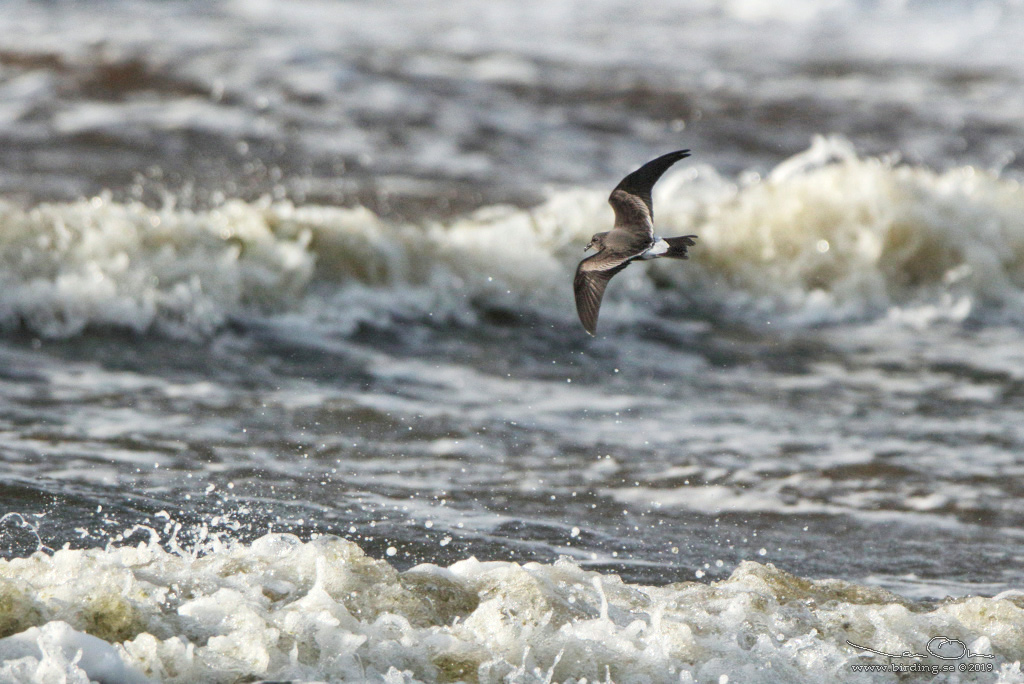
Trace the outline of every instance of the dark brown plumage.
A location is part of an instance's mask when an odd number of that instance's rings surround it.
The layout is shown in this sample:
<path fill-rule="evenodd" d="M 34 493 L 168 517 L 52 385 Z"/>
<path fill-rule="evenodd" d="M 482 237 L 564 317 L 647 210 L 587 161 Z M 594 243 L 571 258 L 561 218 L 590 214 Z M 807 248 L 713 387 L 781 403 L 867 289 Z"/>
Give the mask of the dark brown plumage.
<path fill-rule="evenodd" d="M 651 193 L 653 186 L 670 166 L 689 155 L 689 150 L 679 150 L 654 159 L 624 178 L 612 192 L 609 199 L 615 215 L 613 230 L 595 234 L 585 249 L 596 248 L 598 253 L 581 261 L 576 270 L 574 281 L 574 291 L 579 318 L 588 333 L 594 336 L 603 294 L 610 279 L 636 259 L 646 260 L 662 257 L 680 259 L 687 259 L 687 248 L 695 244 L 693 235 L 670 238 L 660 238 L 654 235 L 653 212 Z"/>

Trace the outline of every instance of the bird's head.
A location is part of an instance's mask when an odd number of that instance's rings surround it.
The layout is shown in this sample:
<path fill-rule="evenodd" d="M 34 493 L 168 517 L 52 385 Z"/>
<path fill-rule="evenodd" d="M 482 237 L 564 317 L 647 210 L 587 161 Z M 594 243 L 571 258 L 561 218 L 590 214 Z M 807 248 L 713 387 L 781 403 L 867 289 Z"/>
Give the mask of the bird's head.
<path fill-rule="evenodd" d="M 604 241 L 607 231 L 599 233 L 593 235 L 590 241 L 584 249 L 584 253 L 592 248 L 599 251 L 604 248 Z"/>

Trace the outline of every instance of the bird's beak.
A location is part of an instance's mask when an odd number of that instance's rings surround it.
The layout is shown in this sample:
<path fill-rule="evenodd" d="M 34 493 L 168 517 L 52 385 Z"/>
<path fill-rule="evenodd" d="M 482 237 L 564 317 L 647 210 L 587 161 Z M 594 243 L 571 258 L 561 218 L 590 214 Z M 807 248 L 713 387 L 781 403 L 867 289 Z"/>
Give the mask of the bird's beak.
<path fill-rule="evenodd" d="M 591 249 L 592 245 L 592 243 L 586 246 L 583 251 L 586 252 Z"/>

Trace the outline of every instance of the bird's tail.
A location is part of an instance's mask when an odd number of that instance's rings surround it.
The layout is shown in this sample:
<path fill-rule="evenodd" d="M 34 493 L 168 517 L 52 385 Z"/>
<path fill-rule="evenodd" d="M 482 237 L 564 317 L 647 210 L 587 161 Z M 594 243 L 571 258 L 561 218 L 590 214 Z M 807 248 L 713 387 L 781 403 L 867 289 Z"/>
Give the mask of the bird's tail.
<path fill-rule="evenodd" d="M 692 235 L 684 236 L 668 238 L 662 238 L 668 243 L 669 247 L 667 251 L 659 256 L 667 258 L 684 259 L 688 258 L 687 247 L 695 245 L 695 240 L 698 236 Z"/>

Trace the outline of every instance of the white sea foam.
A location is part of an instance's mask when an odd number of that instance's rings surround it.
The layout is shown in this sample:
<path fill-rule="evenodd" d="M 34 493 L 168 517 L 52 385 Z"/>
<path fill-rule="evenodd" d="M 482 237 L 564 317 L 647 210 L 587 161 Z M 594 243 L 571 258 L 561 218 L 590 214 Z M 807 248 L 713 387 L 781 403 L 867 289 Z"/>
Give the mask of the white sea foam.
<path fill-rule="evenodd" d="M 692 204 L 685 194 L 686 177 L 670 177 L 659 189 L 662 224 L 679 223 L 680 229 L 693 229 L 701 235 L 700 250 L 687 270 L 671 272 L 679 284 L 710 293 L 710 300 L 731 309 L 811 321 L 832 321 L 883 314 L 924 324 L 937 318 L 961 319 L 975 310 L 1019 310 L 1024 294 L 1024 192 L 1018 183 L 968 167 L 941 173 L 884 160 L 859 158 L 844 140 L 817 138 L 809 150 L 779 165 L 766 180 L 736 187 L 732 197 L 703 203 L 694 222 Z"/>
<path fill-rule="evenodd" d="M 847 641 L 890 653 L 921 652 L 934 635 L 960 640 L 975 653 L 991 654 L 993 670 L 970 681 L 1022 682 L 1024 604 L 1017 595 L 949 600 L 937 605 L 916 604 L 888 592 L 835 580 L 808 580 L 753 561 L 741 563 L 727 580 L 711 584 L 685 583 L 659 587 L 626 584 L 614 576 L 586 571 L 566 560 L 551 565 L 463 560 L 447 568 L 423 565 L 403 573 L 367 556 L 353 543 L 328 536 L 306 543 L 279 533 L 251 543 L 219 545 L 200 557 L 172 554 L 150 544 L 85 551 L 69 550 L 0 562 L 0 634 L 0 652 L 14 655 L 0 666 L 0 680 L 38 683 L 41 672 L 68 672 L 68 681 L 85 681 L 85 676 L 111 682 L 142 682 L 142 675 L 161 682 L 227 682 L 266 678 L 300 681 L 659 682 L 835 682 L 898 681 L 894 674 L 853 672 L 853 665 L 888 662 L 850 646 Z M 954 681 L 929 675 L 919 681 Z"/>
<path fill-rule="evenodd" d="M 60 337 L 77 334 L 87 326 L 117 326 L 137 331 L 154 330 L 180 335 L 204 335 L 218 328 L 229 314 L 244 309 L 270 309 L 289 304 L 307 283 L 313 271 L 313 260 L 307 249 L 308 233 L 284 238 L 275 234 L 257 206 L 236 202 L 202 214 L 168 208 L 154 211 L 138 204 L 119 204 L 99 197 L 77 203 L 42 205 L 25 212 L 7 204 L 1 204 L 0 273 L 0 321 L 9 326 L 21 324 L 41 336 Z"/>
<path fill-rule="evenodd" d="M 589 235 L 611 223 L 604 191 L 565 190 L 529 211 L 497 206 L 445 223 L 400 224 L 384 220 L 365 210 L 235 200 L 205 212 L 114 203 L 103 197 L 69 204 L 47 204 L 25 211 L 0 203 L 1 322 L 55 337 L 74 335 L 91 325 L 194 336 L 209 334 L 230 319 L 292 310 L 345 328 L 367 319 L 450 317 L 472 319 L 480 308 L 496 307 L 573 320 L 570 275 Z M 650 313 L 635 304 L 668 283 L 655 300 L 681 310 L 698 304 L 727 316 L 762 321 L 773 316 L 795 324 L 886 317 L 921 326 L 935 320 L 1024 311 L 1024 193 L 1019 184 L 967 166 L 942 173 L 874 158 L 861 158 L 841 139 L 818 138 L 808 151 L 779 165 L 765 180 L 731 181 L 700 165 L 669 174 L 655 190 L 658 230 L 665 235 L 695 233 L 701 236 L 689 262 L 654 263 L 624 271 L 607 291 L 606 321 L 628 321 Z"/>
<path fill-rule="evenodd" d="M 107 642 L 94 636 L 74 630 L 65 622 L 56 620 L 0 640 L 0 677 L 9 682 L 30 682 L 34 684 L 46 684 L 52 682 L 83 683 L 97 681 L 106 684 L 146 684 L 150 680 L 125 663 L 117 649 Z"/>

